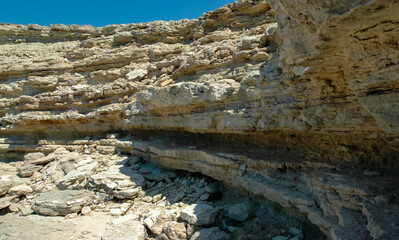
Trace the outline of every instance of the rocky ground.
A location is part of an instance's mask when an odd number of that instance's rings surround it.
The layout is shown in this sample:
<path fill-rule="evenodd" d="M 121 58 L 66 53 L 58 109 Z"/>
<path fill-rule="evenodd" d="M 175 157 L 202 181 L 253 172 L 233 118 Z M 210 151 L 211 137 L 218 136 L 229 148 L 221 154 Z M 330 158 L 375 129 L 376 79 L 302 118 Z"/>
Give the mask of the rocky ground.
<path fill-rule="evenodd" d="M 324 239 L 323 235 L 313 226 L 291 213 L 284 211 L 275 205 L 239 193 L 208 177 L 198 174 L 170 170 L 147 163 L 137 156 L 118 154 L 101 154 L 97 152 L 71 152 L 62 147 L 47 155 L 40 153 L 29 153 L 24 156 L 24 161 L 0 163 L 0 206 L 1 210 L 0 223 L 0 239 L 142 239 L 201 239 L 205 240 L 240 239 L 266 239 L 281 240 Z"/>
<path fill-rule="evenodd" d="M 68 238 L 110 238 L 135 232 L 137 237 L 162 238 L 216 236 L 235 238 L 301 238 L 317 239 L 320 235 L 304 222 L 310 222 L 330 239 L 399 239 L 399 233 L 399 107 L 399 24 L 398 20 L 399 2 L 395 0 L 298 1 L 294 0 L 239 0 L 192 20 L 114 25 L 100 27 L 53 24 L 49 27 L 34 25 L 0 24 L 0 205 L 1 211 L 0 238 Z M 236 196 L 223 186 L 216 192 L 208 192 L 215 179 L 240 192 Z M 263 205 L 267 199 L 291 213 L 281 211 L 269 204 Z M 240 195 L 257 196 L 261 201 L 251 200 Z M 156 168 L 154 164 L 176 171 L 172 172 Z M 135 202 L 125 216 L 121 216 L 133 201 Z M 204 177 L 179 171 L 202 173 Z M 30 231 L 33 225 L 38 232 Z"/>

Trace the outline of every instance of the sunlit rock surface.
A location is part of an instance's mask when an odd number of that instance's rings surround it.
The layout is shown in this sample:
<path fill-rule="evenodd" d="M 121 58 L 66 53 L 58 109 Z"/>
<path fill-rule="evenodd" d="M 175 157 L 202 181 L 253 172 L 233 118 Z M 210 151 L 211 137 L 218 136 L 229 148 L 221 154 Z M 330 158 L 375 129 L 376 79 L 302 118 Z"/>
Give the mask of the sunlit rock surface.
<path fill-rule="evenodd" d="M 213 229 L 198 229 L 185 221 L 185 233 L 178 212 L 186 206 L 175 207 L 171 218 L 158 217 L 171 214 L 160 210 L 150 214 L 144 210 L 128 224 L 123 221 L 109 225 L 114 217 L 123 213 L 128 207 L 103 209 L 102 202 L 140 199 L 140 204 L 151 204 L 150 210 L 162 199 L 164 207 L 172 202 L 187 201 L 187 192 L 177 191 L 166 199 L 158 195 L 146 196 L 143 190 L 159 186 L 161 190 L 176 180 L 176 172 L 165 172 L 145 164 L 142 160 L 169 168 L 204 174 L 244 193 L 274 202 L 315 225 L 328 237 L 334 239 L 394 239 L 399 237 L 398 173 L 399 165 L 399 23 L 398 19 L 399 3 L 393 0 L 319 1 L 279 0 L 240 0 L 195 19 L 166 22 L 161 21 L 100 27 L 55 24 L 50 26 L 0 24 L 0 161 L 0 209 L 12 221 L 16 221 L 10 212 L 29 216 L 38 195 L 53 191 L 92 191 L 96 196 L 91 206 L 77 211 L 88 219 L 89 209 L 104 219 L 98 225 L 105 239 L 112 234 L 121 234 L 121 228 L 134 229 L 143 237 L 164 239 L 185 238 L 199 239 L 199 233 L 235 237 L 253 234 L 232 225 L 223 227 L 217 219 Z M 290 227 L 302 228 L 293 224 L 286 229 L 286 234 L 271 231 L 267 239 L 278 237 L 311 239 L 306 232 L 295 234 L 289 232 Z M 216 193 L 206 191 L 197 185 L 194 204 L 207 203 Z M 253 220 L 255 210 L 245 208 L 248 214 L 243 225 Z M 228 207 L 246 205 L 245 200 L 224 205 L 228 214 Z M 66 215 L 66 220 L 80 222 L 80 216 Z M 89 233 L 87 239 L 99 237 L 98 233 Z M 5 232 L 11 239 L 17 237 L 16 233 Z M 121 154 L 128 157 L 120 162 Z M 63 224 L 60 229 L 69 230 Z"/>

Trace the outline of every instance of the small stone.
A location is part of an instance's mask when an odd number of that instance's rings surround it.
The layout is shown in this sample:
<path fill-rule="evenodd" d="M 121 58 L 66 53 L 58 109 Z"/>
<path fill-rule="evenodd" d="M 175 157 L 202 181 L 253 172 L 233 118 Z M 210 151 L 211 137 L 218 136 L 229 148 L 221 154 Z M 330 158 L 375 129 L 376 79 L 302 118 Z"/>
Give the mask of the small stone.
<path fill-rule="evenodd" d="M 161 200 L 162 198 L 162 194 L 158 194 L 152 197 L 154 198 L 152 199 L 153 203 L 155 203 Z"/>
<path fill-rule="evenodd" d="M 141 188 L 132 188 L 134 189 L 129 189 L 117 190 L 113 191 L 113 194 L 116 198 L 121 199 L 132 199 L 138 196 L 141 190 Z"/>
<path fill-rule="evenodd" d="M 0 209 L 3 209 L 9 207 L 12 203 L 12 201 L 17 197 L 13 196 L 9 196 L 11 197 L 6 197 L 0 198 Z"/>
<path fill-rule="evenodd" d="M 204 194 L 200 196 L 200 200 L 202 201 L 206 201 L 209 197 L 211 195 L 207 194 Z"/>
<path fill-rule="evenodd" d="M 26 216 L 31 215 L 33 211 L 32 210 L 30 206 L 22 206 L 20 209 L 20 216 Z"/>
<path fill-rule="evenodd" d="M 111 210 L 109 211 L 112 216 L 120 216 L 123 212 L 121 209 L 117 208 L 111 208 L 113 209 L 109 209 Z"/>
<path fill-rule="evenodd" d="M 152 201 L 152 197 L 148 196 L 147 196 L 143 198 L 142 197 L 142 201 L 149 203 L 153 202 Z"/>
<path fill-rule="evenodd" d="M 290 233 L 294 235 L 301 235 L 302 233 L 302 231 L 296 228 L 291 227 L 289 230 Z"/>
<path fill-rule="evenodd" d="M 29 163 L 40 158 L 42 158 L 46 156 L 42 153 L 40 152 L 36 152 L 34 153 L 29 153 L 24 156 L 24 161 L 28 163 Z"/>
<path fill-rule="evenodd" d="M 217 227 L 212 227 L 214 228 L 205 228 L 193 234 L 193 236 L 189 239 L 192 240 L 211 240 L 209 239 L 216 240 L 229 240 L 230 238 L 228 234 L 222 231 Z"/>
<path fill-rule="evenodd" d="M 59 191 L 47 192 L 43 193 L 37 198 L 33 207 L 34 212 L 41 215 L 50 216 L 65 216 L 71 213 L 76 213 L 80 211 L 86 205 L 92 203 L 93 195 L 92 193 L 86 190 L 67 190 L 63 191 Z"/>
<path fill-rule="evenodd" d="M 65 219 L 73 219 L 78 217 L 77 213 L 70 213 L 72 214 L 67 214 L 65 217 Z"/>
<path fill-rule="evenodd" d="M 28 194 L 33 192 L 33 189 L 29 186 L 25 184 L 17 186 L 11 188 L 8 192 L 9 195 L 13 195 L 22 196 L 22 195 L 26 196 Z"/>
<path fill-rule="evenodd" d="M 214 223 L 215 221 L 216 214 L 216 210 L 211 206 L 207 204 L 194 204 L 186 207 L 180 212 L 180 217 L 184 220 L 191 224 L 198 225 L 209 225 Z"/>
<path fill-rule="evenodd" d="M 31 175 L 31 180 L 35 181 L 36 182 L 41 181 L 43 178 L 43 174 L 39 172 L 34 172 L 32 176 Z"/>
<path fill-rule="evenodd" d="M 248 201 L 244 201 L 244 202 L 230 206 L 227 211 L 227 216 L 232 219 L 237 221 L 241 221 L 242 222 L 246 220 L 251 216 L 252 210 L 252 204 Z"/>
<path fill-rule="evenodd" d="M 28 164 L 23 164 L 18 170 L 18 174 L 22 177 L 30 177 L 32 176 L 34 172 L 36 172 L 40 171 L 43 167 L 43 166 Z"/>
<path fill-rule="evenodd" d="M 91 209 L 89 206 L 84 206 L 81 211 L 81 214 L 84 215 L 89 215 L 87 214 L 91 213 L 92 210 Z"/>
<path fill-rule="evenodd" d="M 187 235 L 186 228 L 184 224 L 185 223 L 171 222 L 166 222 L 163 227 L 163 233 L 165 233 L 169 239 L 170 240 L 176 240 L 183 239 L 187 239 Z"/>
<path fill-rule="evenodd" d="M 220 190 L 219 189 L 217 182 L 214 183 L 206 186 L 205 189 L 207 193 L 212 194 L 216 193 Z"/>
<path fill-rule="evenodd" d="M 295 228 L 291 227 L 289 230 L 289 232 L 295 236 L 294 238 L 296 238 L 298 240 L 302 240 L 304 236 L 302 232 L 302 230 Z"/>
<path fill-rule="evenodd" d="M 379 172 L 375 171 L 364 171 L 363 174 L 370 177 L 380 176 L 381 174 Z"/>
<path fill-rule="evenodd" d="M 12 212 L 19 212 L 20 211 L 20 207 L 19 204 L 15 203 L 11 203 L 9 207 L 9 210 Z"/>
<path fill-rule="evenodd" d="M 13 185 L 13 181 L 7 176 L 0 176 L 0 196 L 6 194 L 12 186 Z"/>

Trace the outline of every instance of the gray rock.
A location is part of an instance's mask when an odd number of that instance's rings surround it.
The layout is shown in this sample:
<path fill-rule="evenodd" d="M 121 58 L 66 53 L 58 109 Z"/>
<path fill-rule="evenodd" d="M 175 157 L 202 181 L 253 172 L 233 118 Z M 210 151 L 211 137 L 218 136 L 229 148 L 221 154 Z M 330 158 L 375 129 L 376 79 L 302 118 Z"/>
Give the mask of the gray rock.
<path fill-rule="evenodd" d="M 37 198 L 35 203 L 32 208 L 34 212 L 41 215 L 50 216 L 64 216 L 71 213 L 76 213 L 80 211 L 85 205 L 89 205 L 92 201 L 93 197 L 92 193 L 86 190 L 66 190 L 64 191 L 56 191 L 43 193 Z"/>
<path fill-rule="evenodd" d="M 40 171 L 43 167 L 44 166 L 35 165 L 27 163 L 27 164 L 22 165 L 18 170 L 18 174 L 22 177 L 30 177 L 32 176 L 34 172 L 36 172 Z"/>
<path fill-rule="evenodd" d="M 136 186 L 140 186 L 144 183 L 144 179 L 142 175 L 136 173 L 130 169 L 122 165 L 118 164 L 110 167 L 107 171 L 97 174 L 90 176 L 90 183 L 94 188 L 99 189 L 104 189 L 105 191 L 109 191 L 118 190 L 136 187 Z"/>
<path fill-rule="evenodd" d="M 244 221 L 248 219 L 251 215 L 253 211 L 252 210 L 252 205 L 249 201 L 245 201 L 231 206 L 230 206 L 227 211 L 227 216 L 232 219 L 238 221 Z"/>
<path fill-rule="evenodd" d="M 15 196 L 9 196 L 11 197 L 6 197 L 0 198 L 0 209 L 3 209 L 9 207 L 12 203 L 12 201 L 17 197 Z"/>
<path fill-rule="evenodd" d="M 126 189 L 118 190 L 114 190 L 113 192 L 113 196 L 119 199 L 130 199 L 134 198 L 138 196 L 141 190 L 141 189 L 139 186 L 138 188 Z"/>
<path fill-rule="evenodd" d="M 217 182 L 213 182 L 215 183 L 210 184 L 205 187 L 205 191 L 210 194 L 213 194 L 219 192 L 219 184 Z"/>
<path fill-rule="evenodd" d="M 43 153 L 39 152 L 34 152 L 36 153 L 29 153 L 24 156 L 24 161 L 27 163 L 31 163 L 33 161 L 37 160 L 37 159 L 45 157 L 45 155 Z"/>
<path fill-rule="evenodd" d="M 6 194 L 12 186 L 12 180 L 7 176 L 0 176 L 0 196 Z"/>
<path fill-rule="evenodd" d="M 145 174 L 143 174 L 143 177 L 147 180 L 160 182 L 161 181 L 165 181 L 168 179 L 172 179 L 176 177 L 176 174 L 173 172 L 163 168 L 159 168 L 151 165 L 147 165 L 142 168 L 144 172 L 148 172 Z"/>
<path fill-rule="evenodd" d="M 72 184 L 74 189 L 81 188 L 85 186 L 84 180 L 90 176 L 94 171 L 97 168 L 98 164 L 97 162 L 91 159 L 87 159 L 87 160 L 82 161 L 77 164 L 75 169 L 71 171 L 66 175 L 59 179 L 57 183 L 58 188 L 63 190 L 69 188 Z"/>
<path fill-rule="evenodd" d="M 294 235 L 299 237 L 301 240 L 303 237 L 303 235 L 302 230 L 295 228 L 291 227 L 289 230 L 290 233 Z"/>
<path fill-rule="evenodd" d="M 180 213 L 180 218 L 181 218 L 191 224 L 198 225 L 209 225 L 214 223 L 215 222 L 216 212 L 217 214 L 216 209 L 215 209 L 211 206 L 207 204 L 195 204 L 185 207 Z"/>
<path fill-rule="evenodd" d="M 48 155 L 48 156 L 36 159 L 36 160 L 29 161 L 28 163 L 33 164 L 39 165 L 46 164 L 56 159 L 56 155 L 52 153 Z"/>
<path fill-rule="evenodd" d="M 146 238 L 146 231 L 143 225 L 138 221 L 128 221 L 124 223 L 117 225 L 112 225 L 107 228 L 105 233 L 104 234 L 101 238 L 103 240 L 142 240 Z"/>
<path fill-rule="evenodd" d="M 186 228 L 184 223 L 172 222 L 166 222 L 163 227 L 163 233 L 165 233 L 169 240 L 174 240 L 187 239 L 187 235 Z"/>
<path fill-rule="evenodd" d="M 12 188 L 21 185 L 26 184 L 26 180 L 14 175 L 15 176 L 0 176 L 0 196 L 1 196 L 7 193 Z"/>
<path fill-rule="evenodd" d="M 26 195 L 33 192 L 33 189 L 29 186 L 27 184 L 23 184 L 21 185 L 12 187 L 8 192 L 9 195 L 15 195 L 19 196 L 23 195 L 27 196 Z"/>
<path fill-rule="evenodd" d="M 230 238 L 228 234 L 222 231 L 217 227 L 212 227 L 214 228 L 206 228 L 199 231 L 195 233 L 194 234 L 190 239 L 191 240 L 229 240 Z"/>

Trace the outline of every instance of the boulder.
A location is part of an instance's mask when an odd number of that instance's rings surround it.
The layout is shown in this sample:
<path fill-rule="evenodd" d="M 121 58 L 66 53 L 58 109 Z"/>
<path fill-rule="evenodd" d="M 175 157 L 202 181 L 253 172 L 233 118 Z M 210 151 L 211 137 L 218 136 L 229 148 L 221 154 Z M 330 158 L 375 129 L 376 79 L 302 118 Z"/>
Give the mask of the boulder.
<path fill-rule="evenodd" d="M 62 191 L 56 191 L 43 193 L 37 198 L 33 207 L 32 208 L 34 212 L 41 215 L 50 216 L 65 216 L 72 213 L 76 213 L 80 211 L 85 206 L 91 204 L 94 197 L 92 193 L 86 190 L 66 190 Z"/>
<path fill-rule="evenodd" d="M 210 225 L 214 223 L 215 222 L 216 212 L 217 214 L 216 209 L 211 206 L 207 204 L 195 204 L 185 207 L 180 213 L 180 218 L 181 218 L 191 224 L 198 225 Z"/>

